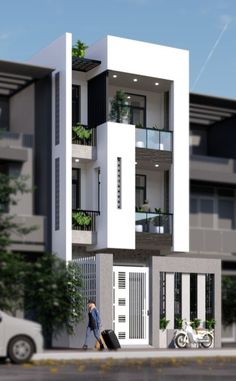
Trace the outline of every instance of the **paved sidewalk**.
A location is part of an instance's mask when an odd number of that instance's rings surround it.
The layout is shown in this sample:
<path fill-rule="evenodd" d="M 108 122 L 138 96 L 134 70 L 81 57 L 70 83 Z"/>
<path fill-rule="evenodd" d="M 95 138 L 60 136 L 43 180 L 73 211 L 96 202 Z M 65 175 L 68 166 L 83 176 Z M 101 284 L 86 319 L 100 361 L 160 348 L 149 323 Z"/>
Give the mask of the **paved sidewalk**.
<path fill-rule="evenodd" d="M 87 360 L 106 359 L 110 358 L 115 359 L 131 359 L 164 358 L 180 358 L 203 357 L 235 357 L 236 361 L 236 348 L 207 349 L 155 349 L 150 347 L 143 349 L 131 349 L 123 348 L 116 351 L 110 351 L 106 350 L 102 351 L 90 350 L 85 351 L 81 350 L 74 350 L 68 349 L 58 350 L 47 350 L 42 353 L 36 354 L 33 356 L 32 360 L 36 361 L 47 360 Z"/>

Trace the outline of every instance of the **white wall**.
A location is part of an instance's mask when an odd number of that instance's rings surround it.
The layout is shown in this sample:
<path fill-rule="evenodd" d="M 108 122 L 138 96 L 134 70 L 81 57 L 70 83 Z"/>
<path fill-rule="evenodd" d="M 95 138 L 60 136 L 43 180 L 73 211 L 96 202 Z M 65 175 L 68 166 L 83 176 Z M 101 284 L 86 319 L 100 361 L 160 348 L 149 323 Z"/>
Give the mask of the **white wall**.
<path fill-rule="evenodd" d="M 72 204 L 71 206 L 72 178 L 71 164 L 72 150 L 71 138 L 72 132 L 71 110 L 72 100 L 71 92 L 72 86 L 72 60 L 71 56 L 72 42 L 72 34 L 66 33 L 33 57 L 29 62 L 34 64 L 56 68 L 53 73 L 52 100 L 52 189 L 52 200 L 55 201 L 55 191 L 54 187 L 55 181 L 55 158 L 60 157 L 60 230 L 55 231 L 55 206 L 53 201 L 52 208 L 52 247 L 53 251 L 66 260 L 71 260 L 72 256 L 72 243 L 71 214 Z M 60 144 L 55 146 L 55 73 L 60 71 Z"/>
<path fill-rule="evenodd" d="M 100 166 L 101 174 L 101 214 L 97 219 L 98 242 L 94 249 L 114 248 L 135 249 L 135 154 L 135 127 L 131 125 L 109 122 L 97 127 L 97 135 L 98 143 L 97 160 L 94 165 L 94 169 Z M 121 157 L 122 161 L 121 189 L 122 199 L 122 209 L 117 209 L 117 157 Z"/>
<path fill-rule="evenodd" d="M 102 64 L 96 70 L 96 74 L 109 70 L 147 76 L 154 78 L 172 81 L 170 93 L 170 129 L 174 131 L 173 142 L 173 165 L 170 182 L 172 186 L 172 190 L 170 196 L 171 211 L 174 215 L 173 220 L 174 224 L 173 231 L 173 251 L 189 252 L 189 55 L 188 51 L 168 47 L 154 44 L 131 40 L 112 36 L 108 36 L 90 47 L 86 52 L 87 57 L 102 60 Z"/>

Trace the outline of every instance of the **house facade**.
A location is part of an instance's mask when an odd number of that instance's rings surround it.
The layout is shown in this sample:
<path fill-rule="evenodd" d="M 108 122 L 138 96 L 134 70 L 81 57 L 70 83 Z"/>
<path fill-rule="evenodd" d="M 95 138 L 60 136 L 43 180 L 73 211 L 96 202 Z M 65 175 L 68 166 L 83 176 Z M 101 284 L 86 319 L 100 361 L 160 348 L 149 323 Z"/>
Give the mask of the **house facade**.
<path fill-rule="evenodd" d="M 150 345 L 154 347 L 166 346 L 170 343 L 178 319 L 221 320 L 221 260 L 189 255 L 189 59 L 187 51 L 158 45 L 109 36 L 89 47 L 84 58 L 71 57 L 72 35 L 67 33 L 32 58 L 28 65 L 46 70 L 45 76 L 18 93 L 26 103 L 20 107 L 27 109 L 27 98 L 33 102 L 31 125 L 35 136 L 34 145 L 34 167 L 39 196 L 38 202 L 42 204 L 37 211 L 46 217 L 48 233 L 43 243 L 65 261 L 76 261 L 82 270 L 86 298 L 95 298 L 102 317 L 103 327 L 114 329 L 122 345 Z M 80 347 L 83 343 L 85 323 L 80 323 L 74 337 L 63 335 L 57 341 L 56 346 Z M 169 320 L 167 336 L 163 344 L 160 333 L 160 318 Z M 221 347 L 221 327 L 217 325 L 215 331 L 215 347 Z M 10 120 L 3 142 L 14 126 Z M 13 112 L 11 103 L 18 94 L 10 96 L 10 116 Z M 22 129 L 23 122 L 17 127 Z"/>

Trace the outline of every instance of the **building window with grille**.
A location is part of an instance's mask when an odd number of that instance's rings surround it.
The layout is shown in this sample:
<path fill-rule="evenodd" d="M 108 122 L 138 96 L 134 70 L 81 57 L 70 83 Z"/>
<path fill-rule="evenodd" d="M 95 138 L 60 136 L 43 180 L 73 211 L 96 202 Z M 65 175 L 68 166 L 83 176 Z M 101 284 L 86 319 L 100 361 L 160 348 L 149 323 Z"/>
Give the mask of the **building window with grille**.
<path fill-rule="evenodd" d="M 190 276 L 190 320 L 193 320 L 197 318 L 198 311 L 197 308 L 197 274 L 195 273 L 191 273 Z"/>
<path fill-rule="evenodd" d="M 126 93 L 129 112 L 129 123 L 138 126 L 142 127 L 146 127 L 146 97 L 144 96 L 130 93 Z"/>
<path fill-rule="evenodd" d="M 206 274 L 206 283 L 205 292 L 206 310 L 206 320 L 214 319 L 214 306 L 215 302 L 214 301 L 215 295 L 214 278 L 214 274 Z"/>

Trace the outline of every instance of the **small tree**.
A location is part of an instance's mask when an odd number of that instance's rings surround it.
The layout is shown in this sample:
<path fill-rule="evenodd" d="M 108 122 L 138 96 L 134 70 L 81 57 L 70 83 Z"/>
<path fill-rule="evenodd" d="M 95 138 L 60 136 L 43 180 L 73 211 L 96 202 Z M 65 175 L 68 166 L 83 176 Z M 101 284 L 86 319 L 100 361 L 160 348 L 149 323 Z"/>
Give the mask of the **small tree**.
<path fill-rule="evenodd" d="M 34 226 L 27 228 L 21 224 L 15 222 L 15 216 L 13 215 L 7 214 L 10 205 L 16 205 L 18 201 L 17 197 L 25 193 L 33 191 L 28 187 L 26 182 L 28 177 L 24 176 L 10 176 L 0 172 L 0 251 L 5 251 L 8 249 L 11 242 L 11 238 L 10 237 L 12 233 L 16 233 L 20 235 L 27 234 L 36 229 L 36 227 Z"/>
<path fill-rule="evenodd" d="M 125 94 L 123 90 L 117 90 L 115 95 L 111 102 L 111 109 L 110 116 L 111 120 L 113 120 L 118 123 L 122 123 L 124 118 L 128 117 L 129 115 L 129 111 L 127 95 Z"/>
<path fill-rule="evenodd" d="M 74 46 L 73 44 L 72 51 L 72 57 L 74 57 L 83 58 L 85 54 L 85 50 L 89 47 L 80 40 L 77 40 L 76 44 Z"/>
<path fill-rule="evenodd" d="M 83 298 L 81 292 L 82 287 L 81 274 L 78 265 L 73 262 L 67 263 L 52 253 L 42 255 L 35 263 L 32 264 L 32 268 L 26 279 L 25 298 L 25 308 L 27 316 L 34 320 L 38 321 L 42 325 L 47 347 L 50 347 L 52 334 L 56 337 L 60 330 L 66 330 L 66 333 L 73 334 L 75 324 L 81 320 L 83 311 Z"/>
<path fill-rule="evenodd" d="M 15 317 L 17 310 L 22 310 L 24 305 L 24 285 L 25 277 L 29 269 L 29 268 L 22 255 L 14 253 L 4 252 L 0 252 L 0 309 L 5 311 L 9 313 Z"/>
<path fill-rule="evenodd" d="M 236 322 L 236 276 L 223 276 L 222 281 L 222 321 L 225 326 L 231 325 L 232 323 Z"/>

